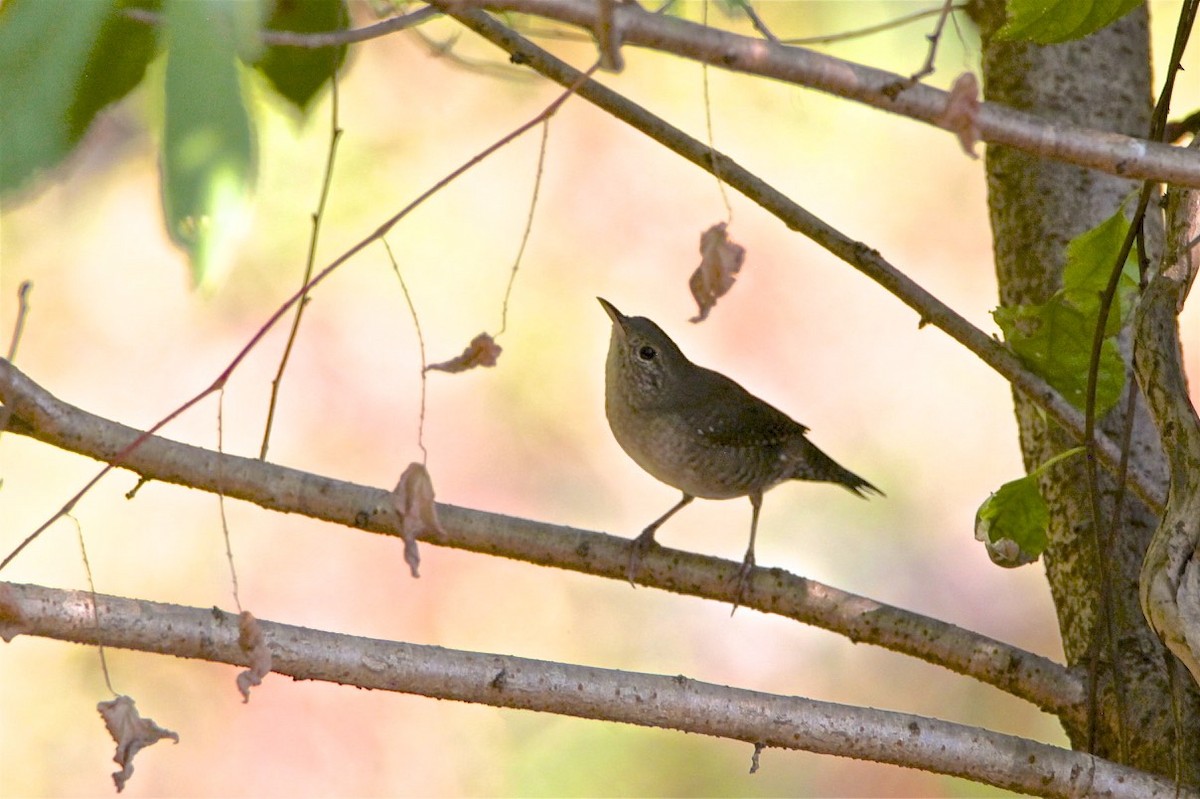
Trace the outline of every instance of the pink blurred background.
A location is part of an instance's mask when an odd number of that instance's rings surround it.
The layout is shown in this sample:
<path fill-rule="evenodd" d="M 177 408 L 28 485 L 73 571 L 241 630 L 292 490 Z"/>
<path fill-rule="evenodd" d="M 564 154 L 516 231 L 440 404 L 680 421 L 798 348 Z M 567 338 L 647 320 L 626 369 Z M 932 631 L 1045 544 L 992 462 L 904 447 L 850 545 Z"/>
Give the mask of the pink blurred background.
<path fill-rule="evenodd" d="M 1057 626 L 1040 564 L 1009 572 L 994 567 L 971 534 L 974 510 L 992 489 L 1022 474 L 1007 384 L 883 290 L 736 194 L 730 236 L 748 250 L 737 285 L 699 327 L 687 289 L 701 231 L 726 217 L 715 180 L 582 101 L 571 100 L 554 119 L 534 229 L 517 280 L 497 368 L 430 377 L 424 438 L 439 501 L 632 537 L 677 498 L 622 454 L 603 419 L 603 362 L 610 324 L 593 297 L 656 320 L 696 362 L 722 370 L 812 428 L 813 441 L 889 495 L 867 503 L 833 487 L 793 483 L 769 493 L 760 526 L 758 561 L 962 625 L 1060 660 Z M 126 796 L 790 795 L 971 796 L 998 794 L 962 780 L 802 753 L 767 750 L 758 774 L 748 775 L 751 747 L 722 740 L 268 677 L 243 706 L 230 667 L 109 650 L 114 686 L 182 740 L 142 751 Z M 412 642 L 688 677 L 760 690 L 920 713 L 1063 744 L 1058 722 L 1024 703 L 940 669 L 775 617 L 581 575 L 424 545 L 421 580 L 408 577 L 400 541 L 227 503 L 243 605 L 263 619 Z M 206 293 L 191 290 L 185 258 L 164 239 L 153 135 L 162 106 L 145 88 L 101 118 L 72 163 L 0 217 L 0 333 L 11 331 L 18 283 L 35 283 L 18 366 L 63 400 L 127 424 L 146 427 L 209 383 L 299 282 L 328 141 L 328 98 L 298 125 L 254 83 L 261 157 L 253 224 L 223 284 Z M 996 299 L 981 161 L 968 159 L 950 134 L 809 91 L 710 70 L 715 145 L 847 234 L 862 240 L 988 332 Z M 382 247 L 370 247 L 316 291 L 285 380 L 270 460 L 351 481 L 389 487 L 416 458 L 419 356 L 412 321 Z M 325 264 L 456 166 L 541 110 L 560 90 L 535 77 L 501 79 L 462 68 L 408 34 L 360 45 L 342 85 L 342 143 L 318 260 Z M 419 310 L 430 361 L 452 357 L 480 330 L 498 331 L 501 299 L 528 211 L 539 140 L 533 131 L 430 200 L 388 236 Z M 0 795 L 111 796 L 112 744 L 93 708 L 107 696 L 94 649 L 21 636 L 0 649 Z M 77 507 L 98 591 L 197 606 L 233 607 L 215 497 L 152 482 L 127 502 L 134 478 L 113 473 Z M 96 472 L 98 464 L 10 434 L 1 440 L 0 550 L 13 547 Z M 627 70 L 600 79 L 695 135 L 705 136 L 700 66 L 626 48 Z M 225 450 L 255 456 L 286 326 L 278 326 L 239 369 L 225 394 Z M 739 560 L 746 542 L 748 502 L 695 502 L 659 532 L 662 544 Z M 764 3 L 762 13 L 780 36 L 816 35 L 883 21 L 921 8 L 913 2 Z M 72 588 L 86 586 L 74 525 L 57 523 L 6 570 L 2 579 Z M 923 61 L 931 20 L 830 48 L 835 55 L 908 74 Z M 973 32 L 947 30 L 932 84 L 945 86 L 979 60 Z M 217 407 L 211 400 L 166 430 L 168 437 L 214 447 Z M 1175 3 L 1154 4 L 1156 76 L 1168 51 Z M 500 65 L 504 55 L 464 32 L 453 52 Z M 551 42 L 554 50 L 581 67 L 595 58 L 591 44 Z M 1196 81 L 1177 87 L 1177 109 L 1200 105 Z M 457 34 L 452 22 L 421 29 L 441 42 Z M 1200 327 L 1195 301 L 1184 314 L 1188 343 Z"/>

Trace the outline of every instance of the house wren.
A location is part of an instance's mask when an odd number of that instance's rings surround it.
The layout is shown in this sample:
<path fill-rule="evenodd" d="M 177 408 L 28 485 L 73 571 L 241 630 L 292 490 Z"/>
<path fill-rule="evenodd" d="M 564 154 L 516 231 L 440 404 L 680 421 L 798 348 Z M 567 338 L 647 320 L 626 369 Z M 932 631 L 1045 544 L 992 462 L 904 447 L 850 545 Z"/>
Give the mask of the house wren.
<path fill-rule="evenodd" d="M 714 500 L 748 496 L 752 506 L 750 538 L 738 579 L 736 608 L 754 564 L 755 534 L 764 491 L 790 479 L 838 483 L 860 496 L 881 491 L 836 463 L 807 439 L 806 428 L 720 373 L 692 364 L 657 324 L 643 317 L 625 317 L 608 301 L 598 298 L 613 324 L 606 366 L 605 412 L 616 441 L 634 461 L 658 480 L 682 491 L 682 499 L 652 523 L 634 540 L 626 577 L 633 583 L 643 553 L 655 544 L 654 532 L 669 518 L 698 497 Z"/>

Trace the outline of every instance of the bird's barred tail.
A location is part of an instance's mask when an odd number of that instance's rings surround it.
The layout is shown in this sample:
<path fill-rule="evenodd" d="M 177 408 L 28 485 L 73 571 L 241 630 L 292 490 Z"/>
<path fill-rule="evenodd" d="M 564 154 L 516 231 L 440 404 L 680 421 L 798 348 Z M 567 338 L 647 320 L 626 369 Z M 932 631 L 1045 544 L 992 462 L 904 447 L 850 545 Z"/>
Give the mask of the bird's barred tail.
<path fill-rule="evenodd" d="M 844 468 L 805 438 L 805 453 L 798 463 L 792 478 L 797 479 L 840 484 L 861 497 L 866 497 L 871 493 L 884 496 L 882 491 L 864 479 Z"/>

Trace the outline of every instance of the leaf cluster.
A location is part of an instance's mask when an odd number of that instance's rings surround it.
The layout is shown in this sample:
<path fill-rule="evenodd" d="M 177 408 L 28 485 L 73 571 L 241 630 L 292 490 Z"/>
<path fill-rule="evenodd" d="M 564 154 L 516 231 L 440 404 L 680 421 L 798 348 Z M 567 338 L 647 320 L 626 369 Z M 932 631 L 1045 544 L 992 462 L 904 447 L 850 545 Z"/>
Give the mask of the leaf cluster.
<path fill-rule="evenodd" d="M 146 79 L 148 67 L 161 56 L 165 61 L 162 143 L 162 190 L 167 227 L 172 239 L 190 253 L 195 281 L 201 282 L 227 242 L 231 224 L 249 195 L 255 180 L 256 145 L 252 115 L 243 87 L 246 69 L 260 73 L 278 96 L 302 116 L 346 59 L 346 46 L 313 49 L 262 44 L 262 31 L 316 32 L 345 30 L 350 22 L 344 0 L 224 2 L 220 0 L 97 0 L 79 4 L 61 0 L 9 0 L 0 6 L 0 167 L 0 196 L 7 196 L 30 185 L 39 174 L 60 164 L 80 142 L 102 110 L 125 97 Z"/>

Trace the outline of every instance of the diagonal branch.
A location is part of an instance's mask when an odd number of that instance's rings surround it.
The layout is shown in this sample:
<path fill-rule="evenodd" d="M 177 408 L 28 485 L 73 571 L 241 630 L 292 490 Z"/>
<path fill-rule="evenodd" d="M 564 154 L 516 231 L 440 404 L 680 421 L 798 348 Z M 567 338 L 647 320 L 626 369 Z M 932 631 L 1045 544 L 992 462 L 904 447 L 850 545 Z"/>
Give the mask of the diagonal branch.
<path fill-rule="evenodd" d="M 1059 716 L 1083 713 L 1084 695 L 1079 676 L 1051 660 L 954 625 L 856 595 L 776 569 L 756 569 L 741 604 L 836 632 L 856 642 L 870 643 L 930 662 L 996 687 Z M 401 528 L 386 491 L 151 436 L 124 457 L 120 466 L 151 480 L 182 485 L 247 501 L 271 510 L 294 513 L 376 533 L 399 536 Z M 625 581 L 629 540 L 608 535 L 442 504 L 437 507 L 445 537 L 422 539 L 430 543 Z M 6 361 L 0 360 L 0 401 L 13 412 L 9 431 L 106 462 L 141 435 L 139 431 L 85 412 L 55 398 Z M 669 591 L 732 603 L 739 563 L 661 547 L 646 554 L 638 581 Z"/>
<path fill-rule="evenodd" d="M 1030 372 L 1008 348 L 975 326 L 883 258 L 877 251 L 837 230 L 728 157 L 716 151 L 595 80 L 578 81 L 582 73 L 480 11 L 460 11 L 447 5 L 447 14 L 511 54 L 514 60 L 525 64 L 559 84 L 577 86 L 577 95 L 605 110 L 701 168 L 712 173 L 794 229 L 865 274 L 918 313 L 921 323 L 938 327 L 985 362 L 1079 440 L 1084 441 L 1085 421 L 1083 414 L 1040 377 Z M 1142 471 L 1131 467 L 1125 475 L 1132 491 L 1158 513 L 1164 505 L 1164 488 Z M 1121 453 L 1118 445 L 1097 430 L 1094 437 L 1100 462 L 1114 474 L 1121 474 Z"/>
<path fill-rule="evenodd" d="M 676 676 L 647 674 L 364 638 L 260 620 L 275 672 L 293 677 L 475 703 L 671 729 L 744 741 L 755 746 L 810 751 L 924 769 L 1039 796 L 1179 797 L 1196 795 L 1167 780 L 1089 755 L 975 727 L 909 714 L 851 706 L 727 687 Z M 91 645 L 95 644 L 245 666 L 246 655 L 239 645 L 237 616 L 207 609 L 0 582 L 4 612 L 19 619 L 20 629 L 6 629 L 0 617 L 0 632 L 30 634 Z"/>
<path fill-rule="evenodd" d="M 613 11 L 613 22 L 622 43 L 666 52 L 733 71 L 775 79 L 815 89 L 940 127 L 949 97 L 948 92 L 922 84 L 907 86 L 907 77 L 799 48 L 768 42 L 645 11 L 636 3 L 621 3 Z M 1006 145 L 1041 156 L 1129 178 L 1148 179 L 1200 188 L 1200 156 L 1180 147 L 1048 120 L 995 103 L 982 103 L 978 118 L 981 139 L 989 143 Z M 596 0 L 483 0 L 473 5 L 495 11 L 515 11 L 593 29 L 597 16 Z M 463 2 L 433 0 L 431 4 L 459 19 L 465 13 Z"/>

